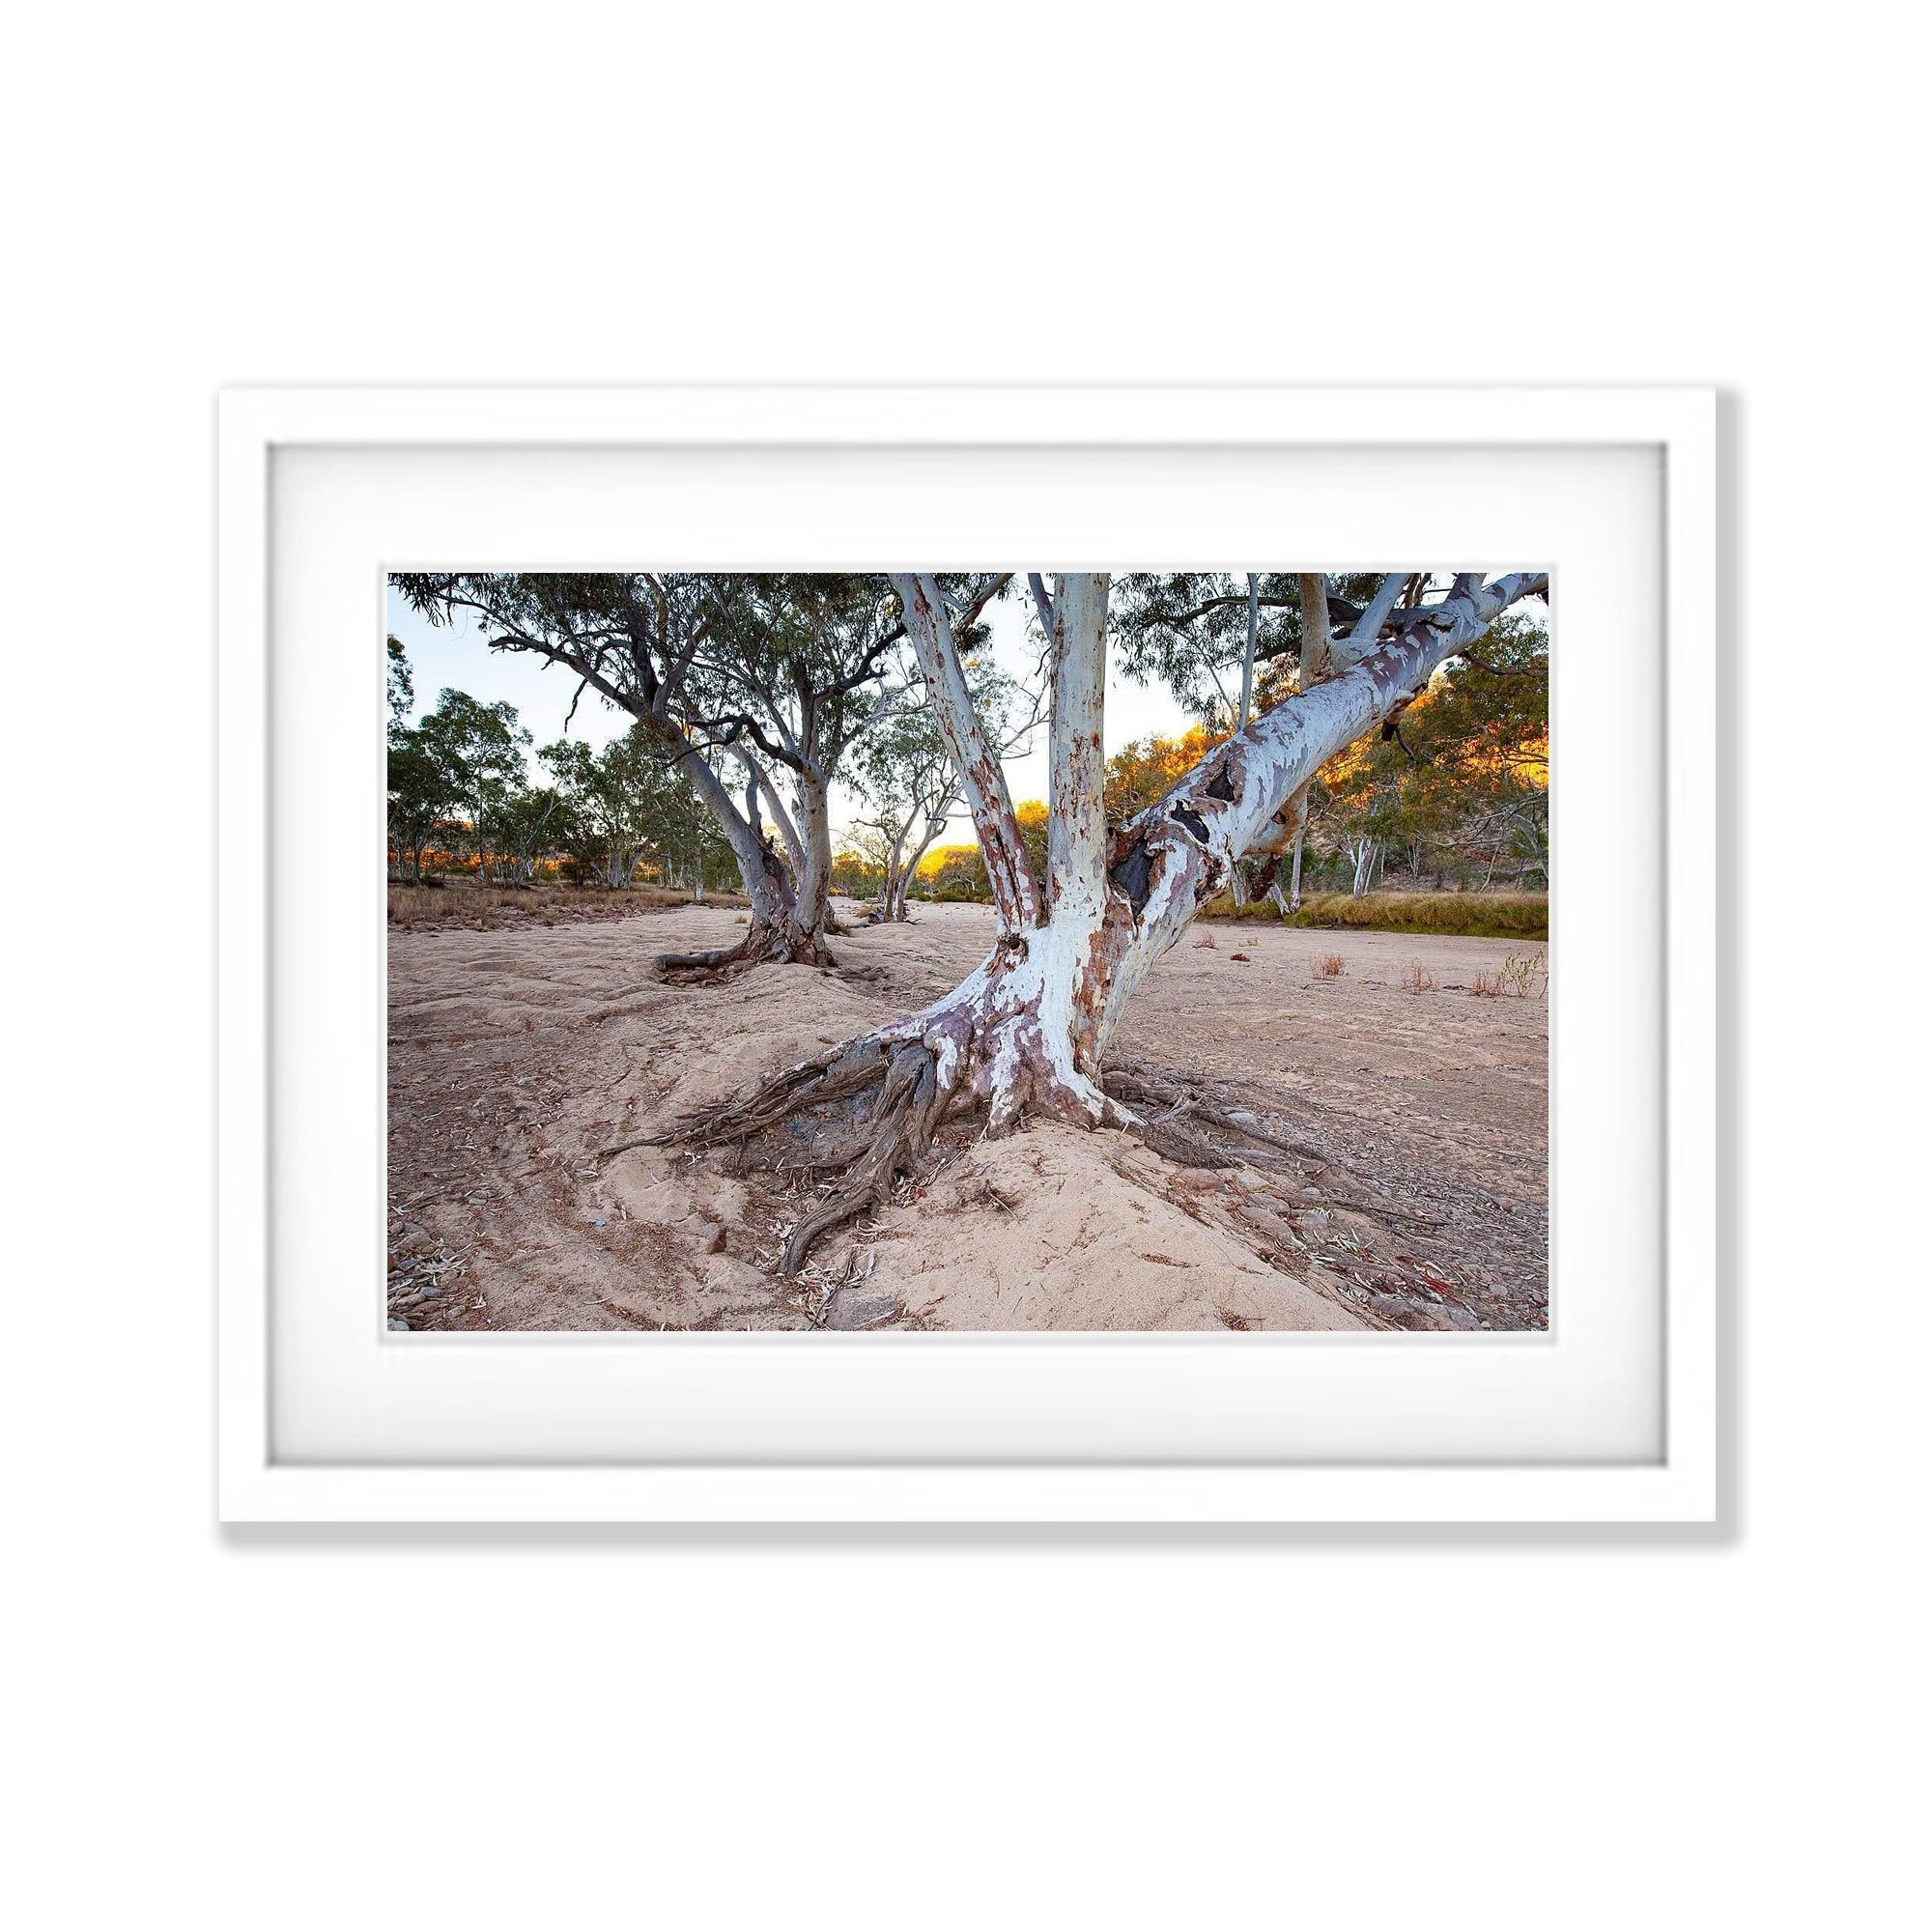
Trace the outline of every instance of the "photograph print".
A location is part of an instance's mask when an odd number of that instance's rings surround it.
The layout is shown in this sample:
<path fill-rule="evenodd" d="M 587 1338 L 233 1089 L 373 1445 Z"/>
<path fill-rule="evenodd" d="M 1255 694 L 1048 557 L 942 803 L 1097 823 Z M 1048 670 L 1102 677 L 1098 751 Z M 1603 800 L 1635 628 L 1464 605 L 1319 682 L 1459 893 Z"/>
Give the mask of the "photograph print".
<path fill-rule="evenodd" d="M 1549 578 L 1538 572 L 1406 568 L 1365 572 L 392 573 L 387 582 L 387 1325 L 394 1338 L 428 1333 L 1382 1332 L 1393 1337 L 1548 1327 Z"/>

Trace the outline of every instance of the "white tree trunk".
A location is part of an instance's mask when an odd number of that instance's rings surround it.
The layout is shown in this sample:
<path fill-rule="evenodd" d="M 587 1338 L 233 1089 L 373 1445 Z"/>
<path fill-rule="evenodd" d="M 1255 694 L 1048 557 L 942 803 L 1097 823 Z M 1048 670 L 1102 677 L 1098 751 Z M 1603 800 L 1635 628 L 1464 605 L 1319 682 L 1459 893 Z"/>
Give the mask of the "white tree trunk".
<path fill-rule="evenodd" d="M 1048 906 L 1050 917 L 1095 918 L 1103 903 L 1107 829 L 1105 824 L 1103 722 L 1106 621 L 1109 581 L 1106 575 L 1062 574 L 1055 593 L 1052 666 L 1053 702 L 1049 758 Z"/>

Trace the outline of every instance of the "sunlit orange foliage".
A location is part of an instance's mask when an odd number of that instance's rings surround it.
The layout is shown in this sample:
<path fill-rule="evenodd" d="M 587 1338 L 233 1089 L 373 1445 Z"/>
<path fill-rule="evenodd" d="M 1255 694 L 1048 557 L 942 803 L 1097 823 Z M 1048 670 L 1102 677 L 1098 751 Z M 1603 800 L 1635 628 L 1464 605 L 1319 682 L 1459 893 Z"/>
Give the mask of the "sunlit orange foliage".
<path fill-rule="evenodd" d="M 942 845 L 931 849 L 920 860 L 916 875 L 922 880 L 928 882 L 951 864 L 967 864 L 979 857 L 979 847 L 977 843 Z"/>
<path fill-rule="evenodd" d="M 1120 825 L 1160 798 L 1216 746 L 1226 741 L 1230 733 L 1196 724 L 1177 738 L 1156 734 L 1124 745 L 1107 760 L 1104 796 L 1106 817 L 1110 824 Z"/>

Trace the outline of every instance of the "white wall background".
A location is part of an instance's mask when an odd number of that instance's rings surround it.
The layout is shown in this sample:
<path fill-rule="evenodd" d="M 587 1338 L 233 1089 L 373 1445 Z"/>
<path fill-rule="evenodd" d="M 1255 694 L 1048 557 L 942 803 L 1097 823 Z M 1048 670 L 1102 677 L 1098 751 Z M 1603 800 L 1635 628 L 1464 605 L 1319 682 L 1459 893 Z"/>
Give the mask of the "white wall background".
<path fill-rule="evenodd" d="M 1922 680 L 1873 673 L 1923 663 L 1923 242 L 1914 15 L 1850 3 L 1786 28 L 1729 7 L 1358 7 L 1309 19 L 1247 7 L 619 10 L 553 6 L 35 10 L 10 29 L 4 158 L 10 825 L 5 1404 L 7 1851 L 0 1890 L 19 1925 L 1195 1924 L 1580 1926 L 1906 1922 L 1923 1820 L 1925 1374 L 1923 948 L 1904 928 L 1923 888 L 1909 868 L 1866 875 L 1865 838 L 1917 824 L 1901 774 L 1922 763 Z M 1727 1278 L 1734 1482 L 1729 1525 L 1715 1535 L 219 1535 L 213 1521 L 213 392 L 222 382 L 929 378 L 1717 381 L 1727 387 Z"/>

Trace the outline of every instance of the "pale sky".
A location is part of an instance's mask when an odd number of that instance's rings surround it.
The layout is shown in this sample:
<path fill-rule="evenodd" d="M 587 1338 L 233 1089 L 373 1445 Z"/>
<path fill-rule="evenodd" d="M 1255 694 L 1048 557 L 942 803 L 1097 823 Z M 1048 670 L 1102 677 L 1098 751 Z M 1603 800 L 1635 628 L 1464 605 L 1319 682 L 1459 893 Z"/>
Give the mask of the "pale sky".
<path fill-rule="evenodd" d="M 539 747 L 564 735 L 563 721 L 578 681 L 568 670 L 522 653 L 492 653 L 481 642 L 472 614 L 462 613 L 454 627 L 431 627 L 392 586 L 387 594 L 388 631 L 404 644 L 412 670 L 418 716 L 435 707 L 441 688 L 456 687 L 486 702 L 508 699 Z M 1104 734 L 1107 753 L 1156 731 L 1174 736 L 1193 723 L 1163 686 L 1138 686 L 1109 664 Z M 1033 675 L 1036 652 L 1027 642 L 1025 608 L 1010 595 L 987 607 L 996 663 L 1022 682 Z M 585 692 L 567 734 L 599 749 L 629 727 L 629 715 L 611 709 L 593 692 Z M 1042 725 L 1028 753 L 1003 761 L 1014 803 L 1047 797 L 1046 735 Z M 866 810 L 863 801 L 848 786 L 836 783 L 832 791 L 835 827 L 841 832 Z"/>

